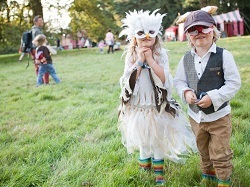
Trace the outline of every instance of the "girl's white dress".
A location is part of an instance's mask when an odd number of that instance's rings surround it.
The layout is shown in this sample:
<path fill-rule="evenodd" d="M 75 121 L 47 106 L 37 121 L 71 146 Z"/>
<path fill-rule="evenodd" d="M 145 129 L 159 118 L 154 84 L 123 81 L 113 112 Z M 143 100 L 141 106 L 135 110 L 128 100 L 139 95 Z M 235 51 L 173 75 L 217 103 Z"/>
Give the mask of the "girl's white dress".
<path fill-rule="evenodd" d="M 134 150 L 139 150 L 140 146 L 149 146 L 150 148 L 148 154 L 153 154 L 153 146 L 160 147 L 166 158 L 175 162 L 184 162 L 185 160 L 181 155 L 185 155 L 190 152 L 197 152 L 195 137 L 186 117 L 181 108 L 173 103 L 169 105 L 176 109 L 176 116 L 164 111 L 167 104 L 166 100 L 171 101 L 172 76 L 169 72 L 168 56 L 166 50 L 162 48 L 159 55 L 154 55 L 154 59 L 164 68 L 165 79 L 165 83 L 163 84 L 157 75 L 150 69 L 152 77 L 151 81 L 149 70 L 146 68 L 142 69 L 139 77 L 136 81 L 133 89 L 131 83 L 132 73 L 137 70 L 131 68 L 133 65 L 127 55 L 125 62 L 124 74 L 120 79 L 121 89 L 122 89 L 120 97 L 123 101 L 119 109 L 119 123 L 118 127 L 122 135 L 122 143 L 127 149 L 128 153 L 133 153 Z M 163 101 L 161 104 L 160 111 L 157 110 L 155 96 L 155 95 Z M 162 90 L 167 90 L 167 97 L 164 102 L 164 96 Z M 154 85 L 151 83 L 153 79 Z"/>

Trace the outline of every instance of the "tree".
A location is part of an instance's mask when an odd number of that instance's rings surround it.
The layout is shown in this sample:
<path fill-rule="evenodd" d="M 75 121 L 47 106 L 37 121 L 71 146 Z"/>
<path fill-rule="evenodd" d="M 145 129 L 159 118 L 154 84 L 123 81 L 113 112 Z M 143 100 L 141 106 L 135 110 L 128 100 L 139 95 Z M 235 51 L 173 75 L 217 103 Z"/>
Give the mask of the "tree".
<path fill-rule="evenodd" d="M 162 24 L 163 28 L 166 28 L 173 24 L 173 22 L 178 15 L 178 13 L 181 9 L 182 11 L 182 1 L 180 0 L 150 0 L 148 1 L 136 0 L 131 1 L 133 0 L 128 1 L 126 0 L 122 0 L 120 1 L 116 1 L 114 5 L 115 5 L 116 14 L 120 15 L 118 16 L 122 18 L 126 17 L 125 12 L 136 10 L 150 10 L 151 12 L 155 10 L 156 9 L 160 9 L 159 12 L 159 13 L 164 14 L 162 13 L 167 13 L 166 17 L 163 18 L 163 22 Z"/>
<path fill-rule="evenodd" d="M 41 2 L 41 0 L 30 0 L 29 3 L 30 9 L 33 13 L 33 18 L 37 15 L 41 15 L 43 18 L 43 8 Z"/>
<path fill-rule="evenodd" d="M 25 0 L 21 3 L 19 3 L 19 1 L 12 0 L 10 1 L 0 1 L 0 50 L 0 54 L 3 53 L 17 52 L 18 47 L 19 49 L 21 34 L 22 36 L 22 32 L 30 28 L 33 23 L 33 19 L 35 15 L 35 13 L 42 15 L 42 9 L 41 0 L 37 1 L 38 0 Z"/>
<path fill-rule="evenodd" d="M 1 14 L 0 21 L 0 54 L 3 53 L 13 52 L 14 49 L 15 51 L 15 47 L 12 46 L 15 46 L 20 45 L 20 37 L 18 37 L 16 33 L 20 32 L 20 26 L 19 28 L 20 20 L 18 13 L 20 8 L 19 4 L 15 1 L 8 2 L 6 1 L 1 1 L 0 4 L 0 16 Z"/>
<path fill-rule="evenodd" d="M 78 31 L 85 30 L 90 38 L 97 41 L 104 38 L 106 31 L 110 28 L 115 31 L 117 30 L 117 25 L 114 13 L 112 3 L 114 2 L 111 0 L 104 1 L 98 0 L 91 0 L 93 1 L 85 0 L 75 0 L 70 9 L 70 16 L 75 18 L 71 20 L 70 27 L 75 36 L 75 38 Z"/>

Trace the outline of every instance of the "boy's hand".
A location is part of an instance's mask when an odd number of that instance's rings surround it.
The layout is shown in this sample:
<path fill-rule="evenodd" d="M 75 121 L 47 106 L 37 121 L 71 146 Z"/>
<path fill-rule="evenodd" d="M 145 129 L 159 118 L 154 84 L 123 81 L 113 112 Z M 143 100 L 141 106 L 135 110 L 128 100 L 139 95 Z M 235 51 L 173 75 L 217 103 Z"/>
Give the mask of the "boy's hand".
<path fill-rule="evenodd" d="M 209 96 L 210 95 L 205 95 L 205 97 L 204 95 L 200 101 L 196 103 L 199 107 L 204 108 L 209 108 L 207 107 L 211 106 L 212 102 Z"/>
<path fill-rule="evenodd" d="M 196 94 L 192 91 L 190 90 L 188 90 L 184 92 L 184 96 L 186 100 L 187 103 L 190 104 L 196 104 L 196 100 L 197 100 Z"/>

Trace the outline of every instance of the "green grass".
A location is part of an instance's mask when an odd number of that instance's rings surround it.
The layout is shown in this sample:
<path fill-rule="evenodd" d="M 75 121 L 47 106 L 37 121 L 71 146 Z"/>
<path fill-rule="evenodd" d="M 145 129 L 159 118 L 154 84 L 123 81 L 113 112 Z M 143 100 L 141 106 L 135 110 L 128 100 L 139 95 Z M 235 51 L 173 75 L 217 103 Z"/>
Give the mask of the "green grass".
<path fill-rule="evenodd" d="M 25 69 L 27 62 L 17 63 L 18 55 L 12 55 L 8 57 L 0 57 L 0 151 L 0 187 L 30 187 L 34 186 L 49 187 L 79 187 L 84 186 L 111 187 L 147 187 L 154 186 L 154 174 L 139 171 L 137 162 L 138 154 L 128 155 L 121 142 L 121 136 L 117 128 L 117 109 L 120 102 L 119 97 L 120 90 L 119 79 L 123 72 L 124 59 L 121 59 L 122 51 L 108 55 L 98 54 L 98 49 L 81 49 L 83 50 L 64 51 L 53 57 L 54 64 L 62 83 L 57 86 L 51 78 L 51 85 L 38 87 L 35 86 L 36 78 L 33 65 Z M 249 81 L 250 61 L 250 36 L 220 39 L 218 44 L 233 53 L 242 78 L 242 88 L 231 102 L 233 121 L 233 133 L 231 141 L 231 145 L 234 152 L 234 171 L 232 177 L 233 187 L 245 187 L 250 186 L 250 136 L 249 115 L 250 85 Z M 180 165 L 169 161 L 165 162 L 167 187 L 182 187 L 199 186 L 200 181 L 199 158 L 197 154 L 189 157 L 185 165 Z M 171 73 L 174 74 L 177 65 L 184 52 L 189 49 L 185 42 L 164 43 L 169 50 Z"/>

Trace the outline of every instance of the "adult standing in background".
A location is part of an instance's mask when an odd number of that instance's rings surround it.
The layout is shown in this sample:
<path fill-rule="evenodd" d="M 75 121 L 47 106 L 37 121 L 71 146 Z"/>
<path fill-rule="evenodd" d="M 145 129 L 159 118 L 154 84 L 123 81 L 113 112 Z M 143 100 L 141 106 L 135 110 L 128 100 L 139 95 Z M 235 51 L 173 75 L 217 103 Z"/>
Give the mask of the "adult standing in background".
<path fill-rule="evenodd" d="M 64 50 L 62 46 L 61 47 L 61 42 L 59 38 L 58 38 L 56 42 L 57 42 L 57 50 Z"/>
<path fill-rule="evenodd" d="M 43 33 L 42 30 L 42 28 L 44 24 L 43 19 L 41 15 L 36 15 L 38 16 L 35 16 L 33 20 L 34 22 L 34 24 L 31 29 L 32 31 L 32 40 L 34 40 L 34 38 L 38 35 Z M 45 84 L 49 84 L 49 73 L 45 73 L 43 77 L 43 83 Z M 33 44 L 32 45 L 31 53 L 32 59 L 35 59 L 35 54 L 37 45 Z M 38 75 L 39 65 L 35 63 L 35 60 L 34 60 L 36 75 Z"/>
<path fill-rule="evenodd" d="M 105 41 L 108 46 L 108 53 L 109 55 L 111 49 L 112 53 L 114 53 L 114 36 L 112 32 L 111 33 L 111 29 L 110 28 L 106 34 Z"/>

